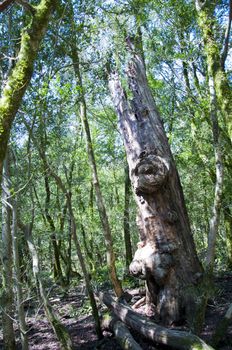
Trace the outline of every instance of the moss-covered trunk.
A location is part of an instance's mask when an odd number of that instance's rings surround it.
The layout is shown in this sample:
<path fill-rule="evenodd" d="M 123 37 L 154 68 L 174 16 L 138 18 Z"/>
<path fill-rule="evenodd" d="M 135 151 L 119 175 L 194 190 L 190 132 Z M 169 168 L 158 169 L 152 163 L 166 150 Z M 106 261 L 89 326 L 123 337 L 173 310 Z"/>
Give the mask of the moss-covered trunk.
<path fill-rule="evenodd" d="M 1 254 L 2 272 L 2 283 L 0 303 L 2 316 L 2 322 L 3 338 L 4 348 L 8 350 L 15 350 L 15 338 L 13 324 L 14 307 L 13 284 L 13 265 L 12 248 L 11 225 L 11 214 L 10 193 L 9 170 L 9 165 L 6 158 L 4 164 L 3 174 L 2 191 L 2 226 L 2 250 Z"/>
<path fill-rule="evenodd" d="M 30 23 L 21 30 L 21 41 L 20 48 L 15 67 L 12 70 L 3 89 L 0 101 L 0 176 L 2 173 L 3 161 L 5 157 L 6 151 L 12 123 L 18 110 L 25 92 L 30 82 L 33 71 L 33 65 L 39 49 L 41 41 L 44 37 L 52 10 L 57 2 L 53 0 L 41 0 L 38 6 L 34 7 L 35 11 Z"/>
<path fill-rule="evenodd" d="M 198 15 L 198 23 L 201 30 L 204 42 L 204 50 L 206 55 L 208 75 L 213 77 L 218 107 L 222 113 L 227 130 L 230 140 L 232 140 L 232 91 L 229 84 L 228 78 L 224 69 L 224 63 L 225 57 L 221 58 L 219 45 L 216 40 L 215 29 L 215 25 L 216 19 L 214 15 L 215 7 L 215 2 L 208 1 L 204 1 L 204 4 L 201 5 L 202 2 L 196 0 L 196 7 Z"/>

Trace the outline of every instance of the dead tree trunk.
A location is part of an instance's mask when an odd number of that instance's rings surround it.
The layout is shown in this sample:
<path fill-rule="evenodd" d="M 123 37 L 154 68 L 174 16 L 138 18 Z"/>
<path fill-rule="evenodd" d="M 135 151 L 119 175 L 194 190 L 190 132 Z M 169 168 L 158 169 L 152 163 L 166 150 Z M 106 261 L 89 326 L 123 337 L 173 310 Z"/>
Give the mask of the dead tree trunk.
<path fill-rule="evenodd" d="M 184 200 L 183 193 L 178 174 L 165 133 L 164 128 L 148 85 L 143 59 L 135 50 L 129 40 L 132 56 L 127 68 L 128 88 L 132 97 L 130 101 L 122 86 L 117 73 L 111 73 L 109 84 L 113 100 L 118 116 L 121 133 L 123 137 L 129 166 L 131 180 L 138 209 L 137 223 L 140 231 L 140 242 L 133 261 L 130 266 L 130 271 L 134 276 L 147 280 L 147 297 L 150 306 L 154 306 L 164 324 L 170 324 L 179 320 L 184 314 L 192 324 L 194 315 L 195 303 L 195 286 L 199 281 L 202 274 L 202 268 L 198 259 L 196 253 Z"/>

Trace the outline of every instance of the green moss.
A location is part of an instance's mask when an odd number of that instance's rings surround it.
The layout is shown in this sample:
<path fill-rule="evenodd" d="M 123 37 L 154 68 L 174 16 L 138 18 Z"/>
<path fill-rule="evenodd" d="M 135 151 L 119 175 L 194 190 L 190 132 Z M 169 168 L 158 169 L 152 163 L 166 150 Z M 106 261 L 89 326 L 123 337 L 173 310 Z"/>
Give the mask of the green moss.
<path fill-rule="evenodd" d="M 221 66 L 221 62 L 220 51 L 219 47 L 214 36 L 214 21 L 213 12 L 214 6 L 207 5 L 209 6 L 205 6 L 203 10 L 199 11 L 198 16 L 198 20 L 199 26 L 202 31 L 204 42 L 204 47 L 207 59 L 208 71 L 208 75 L 212 77 L 214 81 L 217 98 L 217 102 L 218 106 L 222 113 L 225 121 L 227 125 L 228 135 L 232 141 L 232 93 L 226 74 L 223 70 Z"/>
<path fill-rule="evenodd" d="M 42 0 L 39 5 L 35 9 L 35 14 L 30 19 L 29 24 L 21 31 L 21 40 L 20 49 L 17 62 L 3 90 L 2 97 L 0 100 L 0 164 L 4 158 L 11 126 L 19 107 L 26 89 L 30 81 L 33 70 L 33 64 L 37 55 L 40 43 L 44 35 L 51 12 L 56 3 L 54 0 Z"/>

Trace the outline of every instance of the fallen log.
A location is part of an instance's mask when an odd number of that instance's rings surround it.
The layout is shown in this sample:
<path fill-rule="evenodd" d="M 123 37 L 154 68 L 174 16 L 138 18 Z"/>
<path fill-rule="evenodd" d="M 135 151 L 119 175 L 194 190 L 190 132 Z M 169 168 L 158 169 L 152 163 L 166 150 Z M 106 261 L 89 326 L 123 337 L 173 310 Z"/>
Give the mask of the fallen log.
<path fill-rule="evenodd" d="M 148 318 L 137 313 L 124 303 L 119 302 L 115 299 L 108 293 L 99 293 L 99 299 L 123 322 L 137 332 L 146 338 L 160 344 L 167 345 L 175 349 L 182 350 L 213 350 L 213 348 L 205 343 L 204 341 L 195 335 L 187 332 L 170 329 L 164 327 L 157 324 L 153 322 Z"/>
<path fill-rule="evenodd" d="M 217 326 L 212 338 L 212 342 L 216 347 L 218 344 L 223 338 L 224 337 L 229 326 L 232 322 L 232 305 L 231 303 L 225 315 L 222 320 L 221 320 Z"/>
<path fill-rule="evenodd" d="M 101 325 L 103 330 L 104 329 L 108 329 L 113 332 L 117 341 L 122 348 L 122 349 L 129 350 L 142 350 L 141 346 L 137 343 L 124 323 L 120 321 L 114 317 L 110 318 L 104 319 Z"/>

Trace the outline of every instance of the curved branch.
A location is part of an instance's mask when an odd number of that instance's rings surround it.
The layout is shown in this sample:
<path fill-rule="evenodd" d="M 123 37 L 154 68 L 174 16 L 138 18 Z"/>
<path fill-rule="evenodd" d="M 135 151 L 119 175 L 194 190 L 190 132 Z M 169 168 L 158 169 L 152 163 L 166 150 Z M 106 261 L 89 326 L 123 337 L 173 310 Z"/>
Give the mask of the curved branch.
<path fill-rule="evenodd" d="M 23 0 L 16 0 L 16 1 L 19 5 L 23 6 L 23 8 L 27 11 L 29 11 L 33 16 L 36 12 L 36 9 L 29 3 L 27 2 L 29 1 Z"/>

